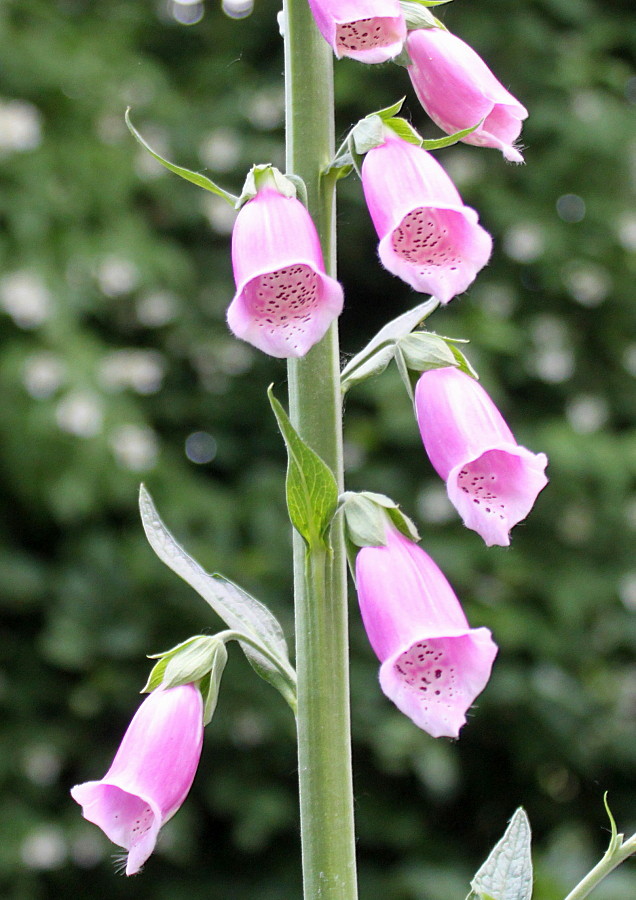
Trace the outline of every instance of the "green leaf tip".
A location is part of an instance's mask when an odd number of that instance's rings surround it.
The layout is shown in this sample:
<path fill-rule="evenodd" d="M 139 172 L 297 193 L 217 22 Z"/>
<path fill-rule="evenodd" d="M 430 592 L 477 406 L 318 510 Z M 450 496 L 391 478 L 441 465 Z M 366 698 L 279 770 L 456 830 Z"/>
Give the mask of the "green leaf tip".
<path fill-rule="evenodd" d="M 320 543 L 326 544 L 326 534 L 337 508 L 338 494 L 336 480 L 331 470 L 318 454 L 303 441 L 293 426 L 287 414 L 273 392 L 273 385 L 270 385 L 267 392 L 269 400 L 287 449 L 288 459 L 286 482 L 286 492 L 288 511 L 291 522 L 308 546 L 315 546 Z"/>
<path fill-rule="evenodd" d="M 201 174 L 176 165 L 172 163 L 153 150 L 133 125 L 130 118 L 131 107 L 128 107 L 125 113 L 125 122 L 130 132 L 137 142 L 157 161 L 168 170 L 186 180 L 222 198 L 232 206 L 235 206 L 239 198 L 215 184 L 212 180 Z"/>
<path fill-rule="evenodd" d="M 529 820 L 523 808 L 519 807 L 513 815 L 503 836 L 493 849 L 472 880 L 471 885 L 472 892 L 481 900 L 531 900 L 533 885 L 533 873 L 531 855 L 531 832 Z"/>

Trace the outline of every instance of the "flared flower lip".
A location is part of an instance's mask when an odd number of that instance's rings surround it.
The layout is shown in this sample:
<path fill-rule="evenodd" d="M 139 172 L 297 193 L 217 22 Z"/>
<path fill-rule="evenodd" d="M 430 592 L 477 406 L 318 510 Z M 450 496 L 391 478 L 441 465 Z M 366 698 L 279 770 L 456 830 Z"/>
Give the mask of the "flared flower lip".
<path fill-rule="evenodd" d="M 450 284 L 444 285 L 443 273 L 449 270 L 447 266 L 439 266 L 439 276 L 431 275 L 429 280 L 437 282 L 435 289 L 428 291 L 444 305 L 468 288 L 482 267 L 487 263 L 492 247 L 492 239 L 480 224 L 477 212 L 469 206 L 428 201 L 417 205 L 408 204 L 400 216 L 400 210 L 393 210 L 391 227 L 378 243 L 378 255 L 384 267 L 401 278 L 415 290 L 422 292 L 421 278 L 418 265 L 402 258 L 393 247 L 393 234 L 408 214 L 418 209 L 426 209 L 455 213 L 463 217 L 474 230 L 474 240 L 481 243 L 487 251 L 481 254 L 486 259 L 480 263 L 464 258 L 459 269 L 464 272 L 463 285 L 457 288 L 457 276 L 449 279 Z"/>
<path fill-rule="evenodd" d="M 331 324 L 341 314 L 344 304 L 344 292 L 340 283 L 328 274 L 317 264 L 315 259 L 304 257 L 294 257 L 281 255 L 272 260 L 271 264 L 252 271 L 237 285 L 236 292 L 227 310 L 228 325 L 234 334 L 271 356 L 278 358 L 302 357 L 324 336 Z M 315 309 L 309 312 L 314 324 L 295 352 L 286 340 L 282 331 L 277 335 L 266 335 L 249 308 L 244 292 L 251 282 L 269 273 L 292 266 L 308 266 L 319 278 L 322 285 L 322 295 Z"/>
<path fill-rule="evenodd" d="M 405 643 L 384 660 L 380 667 L 379 678 L 382 690 L 401 712 L 408 716 L 419 727 L 435 738 L 441 737 L 458 738 L 460 729 L 466 722 L 466 714 L 458 709 L 457 705 L 448 705 L 448 712 L 444 722 L 435 726 L 426 712 L 420 699 L 408 684 L 395 675 L 395 663 L 415 642 L 439 639 L 448 639 L 469 637 L 479 645 L 486 658 L 480 676 L 473 679 L 467 691 L 472 697 L 471 701 L 466 707 L 466 712 L 487 685 L 492 667 L 498 651 L 489 629 L 485 627 L 472 628 L 468 626 L 464 628 L 425 629 L 410 641 Z"/>
<path fill-rule="evenodd" d="M 164 816 L 156 802 L 146 793 L 133 790 L 134 786 L 121 781 L 117 777 L 105 778 L 98 781 L 87 782 L 74 786 L 70 792 L 72 797 L 82 808 L 83 818 L 99 827 L 113 844 L 120 846 L 128 852 L 126 875 L 136 874 L 153 852 L 160 829 L 176 810 L 170 811 Z M 149 807 L 153 816 L 152 824 L 138 841 L 131 840 L 127 844 L 123 842 L 111 815 L 100 814 L 99 806 L 100 800 L 99 793 L 108 788 L 113 788 L 130 797 L 136 798 Z"/>
<path fill-rule="evenodd" d="M 480 450 L 469 455 L 449 471 L 446 482 L 449 499 L 458 510 L 467 526 L 481 535 L 487 546 L 510 546 L 510 530 L 530 513 L 538 495 L 547 485 L 549 480 L 545 472 L 548 462 L 548 456 L 542 452 L 536 453 L 521 445 L 505 441 L 489 443 Z M 463 507 L 463 498 L 458 482 L 459 474 L 464 467 L 476 462 L 486 453 L 499 451 L 505 453 L 527 463 L 527 476 L 533 480 L 532 486 L 526 492 L 526 501 L 519 505 L 517 517 L 506 518 L 505 523 L 497 528 L 476 527 L 468 522 L 461 511 Z"/>

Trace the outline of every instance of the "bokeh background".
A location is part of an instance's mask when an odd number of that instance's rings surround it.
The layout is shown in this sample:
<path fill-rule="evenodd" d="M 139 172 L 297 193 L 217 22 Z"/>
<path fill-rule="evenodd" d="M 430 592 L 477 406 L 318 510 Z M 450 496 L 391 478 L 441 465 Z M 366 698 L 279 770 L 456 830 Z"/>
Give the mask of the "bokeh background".
<path fill-rule="evenodd" d="M 142 877 L 115 876 L 112 847 L 69 799 L 70 785 L 102 775 L 139 698 L 149 665 L 144 655 L 219 626 L 204 603 L 156 559 L 144 539 L 136 508 L 138 483 L 145 480 L 171 529 L 205 567 L 237 580 L 274 609 L 292 640 L 290 538 L 281 489 L 285 459 L 264 392 L 271 380 L 284 397 L 285 367 L 229 336 L 223 314 L 234 291 L 228 250 L 233 211 L 215 198 L 166 173 L 136 145 L 124 127 L 125 106 L 148 141 L 170 158 L 238 190 L 252 162 L 283 162 L 282 50 L 272 0 L 259 0 L 251 17 L 234 22 L 214 3 L 148 0 L 4 0 L 0 7 L 0 895 L 8 900 L 105 898 L 298 900 L 300 889 L 293 722 L 282 700 L 233 652 L 192 795 L 166 830 Z M 361 897 L 382 900 L 458 900 L 517 805 L 525 806 L 534 828 L 537 900 L 559 900 L 598 857 L 609 836 L 601 798 L 606 790 L 621 830 L 636 830 L 636 295 L 636 18 L 631 0 L 458 0 L 440 13 L 448 25 L 473 45 L 532 112 L 524 130 L 526 166 L 507 166 L 497 152 L 460 145 L 438 155 L 496 240 L 494 258 L 470 290 L 428 322 L 439 333 L 471 339 L 467 353 L 524 445 L 549 454 L 551 483 L 507 549 L 490 548 L 461 526 L 423 452 L 409 403 L 394 371 L 350 392 L 345 431 L 350 488 L 387 492 L 417 519 L 426 546 L 452 580 L 473 624 L 491 626 L 501 649 L 493 676 L 459 742 L 434 741 L 401 716 L 378 691 L 377 666 L 352 602 L 352 703 Z M 340 185 L 338 257 L 348 303 L 342 319 L 342 354 L 353 354 L 388 319 L 419 299 L 376 263 L 375 239 L 355 176 Z M 405 95 L 408 115 L 427 137 L 439 134 L 418 106 L 404 69 L 342 61 L 336 71 L 339 136 L 360 117 Z M 636 870 L 630 861 L 596 893 L 597 900 L 634 900 Z"/>

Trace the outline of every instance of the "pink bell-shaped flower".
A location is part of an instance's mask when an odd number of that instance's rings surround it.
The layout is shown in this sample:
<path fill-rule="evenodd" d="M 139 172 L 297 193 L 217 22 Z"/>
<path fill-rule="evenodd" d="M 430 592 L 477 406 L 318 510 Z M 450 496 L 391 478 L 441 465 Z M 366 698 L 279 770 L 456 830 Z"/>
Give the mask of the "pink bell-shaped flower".
<path fill-rule="evenodd" d="M 396 56 L 401 52 L 407 33 L 405 21 L 400 8 L 399 0 L 309 0 L 309 4 L 318 28 L 325 39 L 331 46 L 337 58 L 347 56 L 364 63 L 382 63 Z"/>
<path fill-rule="evenodd" d="M 443 574 L 431 558 L 416 544 L 390 525 L 386 529 L 386 546 L 361 547 L 356 560 L 356 583 L 361 613 L 370 643 L 381 662 L 380 683 L 383 691 L 414 723 L 434 737 L 446 736 L 456 738 L 466 721 L 466 711 L 487 684 L 497 649 L 489 630 L 483 627 L 471 629 L 457 598 Z"/>
<path fill-rule="evenodd" d="M 407 68 L 416 94 L 431 119 L 444 131 L 449 134 L 480 124 L 476 130 L 463 139 L 466 143 L 500 149 L 508 161 L 523 163 L 523 155 L 514 145 L 521 131 L 522 121 L 529 115 L 524 106 L 502 86 L 479 55 L 467 44 L 452 33 L 440 28 L 423 28 L 410 32 L 406 44 L 412 64 Z"/>
<path fill-rule="evenodd" d="M 322 251 L 316 229 L 307 210 L 299 200 L 282 195 L 272 187 L 265 186 L 241 208 L 235 223 L 232 236 L 232 256 L 236 293 L 227 312 L 228 324 L 233 333 L 271 356 L 282 358 L 301 357 L 322 338 L 343 307 L 343 289 L 337 281 L 325 274 Z"/>
<path fill-rule="evenodd" d="M 544 453 L 536 454 L 519 445 L 496 406 L 478 382 L 455 367 L 444 367 L 424 372 L 418 380 L 415 393 L 415 406 L 418 423 L 426 451 L 433 466 L 446 483 L 449 498 L 460 514 L 466 526 L 478 532 L 487 545 L 510 545 L 509 530 L 528 515 L 539 493 L 548 482 L 544 472 L 548 461 Z"/>
<path fill-rule="evenodd" d="M 469 286 L 489 259 L 492 247 L 491 236 L 479 225 L 476 211 L 464 205 L 456 188 L 442 167 L 429 152 L 400 138 L 387 128 L 385 142 L 367 152 L 362 165 L 362 181 L 366 202 L 379 239 L 378 254 L 383 265 L 418 291 L 431 294 L 445 304 Z"/>
<path fill-rule="evenodd" d="M 193 683 L 163 690 L 157 689 L 144 700 L 130 723 L 109 770 L 101 780 L 83 783 L 72 788 L 71 795 L 81 805 L 84 818 L 100 827 L 111 841 L 127 850 L 126 875 L 136 874 L 154 850 L 160 828 L 182 805 L 191 787 L 200 758 L 203 738 L 203 700 L 199 690 Z"/>

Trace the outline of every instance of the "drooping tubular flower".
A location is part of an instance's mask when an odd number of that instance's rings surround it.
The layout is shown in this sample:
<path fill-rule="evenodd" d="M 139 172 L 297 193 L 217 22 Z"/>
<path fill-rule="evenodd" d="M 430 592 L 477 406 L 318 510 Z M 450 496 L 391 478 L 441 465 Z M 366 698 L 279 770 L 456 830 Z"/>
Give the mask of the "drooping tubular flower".
<path fill-rule="evenodd" d="M 228 325 L 234 334 L 272 356 L 281 358 L 302 357 L 322 338 L 343 307 L 343 290 L 339 283 L 325 273 L 323 257 L 317 231 L 307 210 L 297 198 L 285 196 L 266 183 L 239 211 L 232 234 L 232 256 L 236 293 L 227 312 Z"/>
<path fill-rule="evenodd" d="M 446 483 L 449 498 L 460 514 L 466 526 L 478 532 L 488 546 L 496 545 L 507 546 L 510 542 L 509 533 L 511 528 L 528 515 L 538 494 L 548 482 L 544 472 L 548 461 L 544 453 L 536 454 L 519 445 L 499 411 L 485 390 L 472 378 L 455 367 L 445 367 L 424 372 L 418 380 L 415 393 L 415 406 L 418 423 L 426 451 L 433 466 Z"/>
<path fill-rule="evenodd" d="M 453 34 L 441 28 L 422 28 L 410 32 L 406 44 L 412 63 L 408 68 L 413 86 L 422 105 L 433 121 L 444 131 L 449 134 L 474 126 L 484 119 L 476 130 L 463 139 L 466 143 L 500 149 L 506 159 L 513 162 L 523 163 L 523 155 L 514 145 L 521 131 L 522 121 L 529 115 L 524 106 L 504 88 L 481 58 L 469 45 Z"/>
<path fill-rule="evenodd" d="M 377 233 L 380 239 L 378 251 L 382 264 L 417 290 L 434 296 L 442 303 L 446 303 L 469 286 L 489 259 L 492 247 L 491 237 L 478 223 L 478 216 L 475 210 L 465 205 L 450 178 L 434 157 L 425 150 L 400 138 L 387 127 L 384 143 L 367 151 L 362 166 L 362 181 L 366 202 Z"/>
<path fill-rule="evenodd" d="M 489 630 L 483 627 L 471 629 L 457 598 L 448 582 L 433 560 L 416 544 L 391 525 L 386 526 L 386 546 L 368 546 L 360 548 L 356 560 L 356 583 L 361 613 L 370 643 L 381 662 L 380 683 L 383 691 L 414 723 L 434 737 L 446 736 L 456 738 L 466 721 L 466 712 L 487 684 L 497 649 Z"/>
<path fill-rule="evenodd" d="M 309 0 L 309 4 L 318 28 L 325 39 L 331 46 L 337 58 L 347 56 L 364 63 L 382 63 L 396 56 L 401 52 L 406 36 L 406 24 L 400 8 L 399 0 Z"/>
<path fill-rule="evenodd" d="M 101 780 L 83 783 L 72 788 L 71 795 L 81 805 L 84 818 L 100 827 L 111 841 L 127 850 L 126 875 L 132 875 L 138 872 L 153 851 L 160 828 L 179 809 L 189 792 L 200 758 L 203 736 L 203 700 L 199 690 L 193 683 L 163 690 L 157 689 L 145 699 L 131 721 L 109 770 Z"/>

